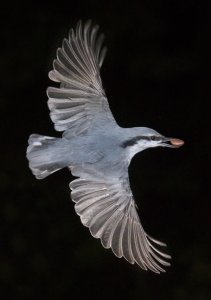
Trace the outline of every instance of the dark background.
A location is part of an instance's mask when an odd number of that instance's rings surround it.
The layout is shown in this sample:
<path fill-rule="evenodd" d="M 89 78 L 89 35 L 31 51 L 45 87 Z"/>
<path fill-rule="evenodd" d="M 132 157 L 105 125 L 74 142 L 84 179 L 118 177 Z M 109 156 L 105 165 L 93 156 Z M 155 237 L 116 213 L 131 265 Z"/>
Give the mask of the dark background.
<path fill-rule="evenodd" d="M 208 75 L 210 68 L 210 45 L 209 41 L 210 25 L 209 7 L 204 1 L 142 1 L 136 2 L 78 1 L 46 1 L 41 4 L 18 1 L 1 8 L 1 81 L 0 109 L 1 113 L 1 162 L 0 175 L 2 226 L 0 245 L 0 267 L 1 299 L 104 299 L 119 299 L 206 300 L 210 299 L 211 272 L 210 263 L 210 207 L 208 167 L 210 150 L 210 82 Z M 124 127 L 145 126 L 155 129 L 164 135 L 177 137 L 185 140 L 185 146 L 180 149 L 156 149 L 145 151 L 134 158 L 130 167 L 131 184 L 139 209 L 139 213 L 146 232 L 168 243 L 168 251 L 172 256 L 172 265 L 165 274 L 158 275 L 143 271 L 136 266 L 114 256 L 111 251 L 103 249 L 99 241 L 92 238 L 87 229 L 82 226 L 70 199 L 69 182 L 73 179 L 67 169 L 63 170 L 42 181 L 36 180 L 29 170 L 25 154 L 29 134 L 36 133 L 59 136 L 53 129 L 46 103 L 47 99 L 45 89 L 51 84 L 47 75 L 51 68 L 56 51 L 69 29 L 80 19 L 85 20 L 90 18 L 101 26 L 101 30 L 105 33 L 108 52 L 102 71 L 103 82 L 113 112 L 119 124 Z"/>

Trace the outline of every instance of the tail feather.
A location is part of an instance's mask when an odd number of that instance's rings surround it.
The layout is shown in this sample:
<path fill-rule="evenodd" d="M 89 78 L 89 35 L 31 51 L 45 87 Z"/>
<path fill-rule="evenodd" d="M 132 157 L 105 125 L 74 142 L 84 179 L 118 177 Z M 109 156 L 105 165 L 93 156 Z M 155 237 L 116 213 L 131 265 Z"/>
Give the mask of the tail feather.
<path fill-rule="evenodd" d="M 56 147 L 57 141 L 60 139 L 36 134 L 32 134 L 29 138 L 28 142 L 29 144 L 28 148 L 27 149 L 27 158 L 29 161 L 29 166 L 33 173 L 37 179 L 42 179 L 55 172 L 65 166 L 58 161 L 58 155 L 56 155 L 56 151 L 58 147 Z"/>

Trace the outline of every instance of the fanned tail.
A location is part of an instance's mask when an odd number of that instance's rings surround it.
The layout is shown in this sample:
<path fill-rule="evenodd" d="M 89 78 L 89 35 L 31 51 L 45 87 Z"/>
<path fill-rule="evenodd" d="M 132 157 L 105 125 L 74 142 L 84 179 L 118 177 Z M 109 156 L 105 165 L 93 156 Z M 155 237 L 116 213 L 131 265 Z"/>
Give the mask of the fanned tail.
<path fill-rule="evenodd" d="M 58 147 L 56 147 L 56 142 L 60 139 L 36 134 L 31 134 L 28 141 L 29 145 L 27 149 L 27 158 L 29 161 L 29 166 L 33 173 L 37 179 L 42 179 L 57 171 L 65 166 L 59 158 Z"/>

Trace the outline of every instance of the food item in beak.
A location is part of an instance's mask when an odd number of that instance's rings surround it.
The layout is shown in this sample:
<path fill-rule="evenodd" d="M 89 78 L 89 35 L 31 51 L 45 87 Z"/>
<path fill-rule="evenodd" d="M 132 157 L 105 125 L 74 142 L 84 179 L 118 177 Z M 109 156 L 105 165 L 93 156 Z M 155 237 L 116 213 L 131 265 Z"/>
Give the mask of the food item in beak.
<path fill-rule="evenodd" d="M 179 139 L 174 138 L 170 140 L 170 143 L 174 146 L 179 147 L 183 145 L 184 143 L 184 141 Z"/>

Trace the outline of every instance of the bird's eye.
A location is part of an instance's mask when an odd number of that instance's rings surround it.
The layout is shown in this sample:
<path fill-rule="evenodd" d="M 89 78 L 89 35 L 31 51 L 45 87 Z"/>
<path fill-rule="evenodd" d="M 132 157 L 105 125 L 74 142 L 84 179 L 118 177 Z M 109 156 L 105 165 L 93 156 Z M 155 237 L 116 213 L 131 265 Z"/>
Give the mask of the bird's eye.
<path fill-rule="evenodd" d="M 162 139 L 158 136 L 152 136 L 150 137 L 151 141 L 160 141 Z"/>

